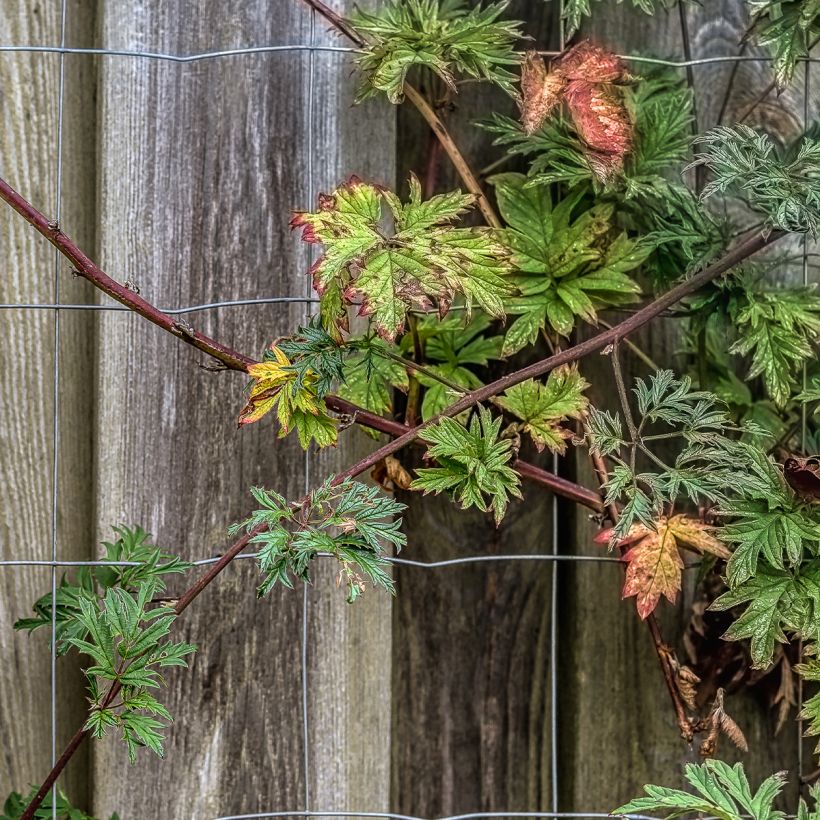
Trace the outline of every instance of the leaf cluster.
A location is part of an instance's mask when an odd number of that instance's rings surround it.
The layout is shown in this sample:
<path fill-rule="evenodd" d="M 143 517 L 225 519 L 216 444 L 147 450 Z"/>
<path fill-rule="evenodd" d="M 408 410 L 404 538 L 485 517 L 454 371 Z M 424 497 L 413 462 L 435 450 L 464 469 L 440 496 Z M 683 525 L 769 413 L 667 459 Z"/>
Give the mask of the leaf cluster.
<path fill-rule="evenodd" d="M 95 820 L 95 818 L 81 810 L 73 807 L 67 795 L 60 789 L 56 789 L 56 802 L 54 798 L 54 788 L 47 793 L 40 805 L 35 811 L 33 816 L 35 820 L 80 820 Z M 0 816 L 0 820 L 20 820 L 28 806 L 37 794 L 38 786 L 31 786 L 28 793 L 24 795 L 18 792 L 12 792 L 6 799 L 3 805 L 3 812 Z M 119 820 L 119 814 L 113 813 L 108 820 Z"/>
<path fill-rule="evenodd" d="M 572 432 L 559 423 L 565 419 L 583 419 L 586 415 L 589 404 L 584 392 L 589 386 L 576 367 L 570 366 L 551 371 L 545 384 L 531 379 L 509 388 L 496 400 L 499 406 L 518 420 L 507 428 L 507 432 L 528 433 L 539 452 L 546 448 L 555 453 L 564 454 L 567 440 L 572 437 Z"/>
<path fill-rule="evenodd" d="M 568 40 L 576 33 L 585 17 L 590 17 L 592 13 L 590 0 L 566 0 L 562 5 L 562 16 L 565 26 L 565 36 Z M 632 6 L 648 15 L 653 16 L 656 10 L 666 8 L 669 4 L 664 0 L 632 0 Z"/>
<path fill-rule="evenodd" d="M 248 519 L 232 526 L 230 532 L 235 534 L 243 530 L 252 535 L 250 542 L 259 545 L 258 561 L 265 578 L 257 590 L 258 597 L 265 596 L 277 583 L 293 589 L 292 576 L 306 583 L 310 583 L 310 565 L 319 555 L 328 555 L 340 561 L 339 583 L 345 582 L 348 602 L 354 602 L 365 589 L 365 579 L 393 593 L 394 587 L 383 552 L 385 542 L 399 549 L 406 543 L 399 516 L 405 506 L 384 495 L 377 487 L 370 487 L 347 478 L 337 484 L 331 475 L 300 504 L 292 504 L 275 491 L 252 487 L 251 492 L 260 506 Z"/>
<path fill-rule="evenodd" d="M 699 206 L 697 199 L 676 175 L 691 152 L 692 93 L 676 75 L 666 73 L 651 73 L 623 88 L 624 100 L 633 124 L 632 151 L 626 156 L 622 174 L 611 178 L 602 186 L 588 153 L 571 119 L 562 116 L 552 117 L 531 135 L 526 134 L 522 126 L 510 118 L 495 114 L 482 126 L 495 135 L 494 144 L 504 147 L 509 155 L 526 157 L 529 161 L 527 185 L 533 186 L 560 183 L 595 197 L 595 203 L 613 205 L 621 226 L 629 235 L 654 246 L 654 252 L 648 261 L 655 279 L 667 282 L 670 271 L 689 270 L 722 247 L 724 241 L 716 224 Z"/>
<path fill-rule="evenodd" d="M 820 36 L 820 3 L 816 0 L 793 0 L 789 2 L 774 2 L 770 0 L 749 0 L 752 16 L 752 33 L 760 45 L 767 47 L 773 59 L 772 65 L 778 90 L 781 91 L 792 81 L 798 61 L 809 56 L 810 49 Z"/>
<path fill-rule="evenodd" d="M 648 380 L 636 379 L 634 391 L 639 417 L 633 429 L 626 436 L 620 416 L 593 407 L 588 417 L 589 443 L 591 451 L 612 457 L 616 464 L 605 487 L 607 505 L 625 499 L 619 522 L 613 532 L 614 538 L 624 538 L 635 522 L 650 526 L 661 516 L 665 505 L 676 503 L 681 496 L 695 502 L 704 500 L 714 502 L 724 495 L 734 471 L 752 469 L 749 452 L 727 434 L 753 428 L 747 424 L 742 429 L 733 425 L 724 406 L 713 393 L 693 390 L 689 376 L 676 379 L 672 371 L 664 370 L 651 375 Z M 680 441 L 681 446 L 672 465 L 665 463 L 652 449 L 655 443 L 672 439 Z M 636 468 L 639 453 L 659 470 L 639 472 Z"/>
<path fill-rule="evenodd" d="M 135 592 L 141 583 L 151 582 L 158 593 L 166 589 L 164 575 L 184 573 L 192 565 L 150 543 L 150 534 L 138 526 L 132 528 L 122 526 L 113 528 L 118 538 L 110 542 L 103 542 L 104 552 L 103 561 L 120 562 L 126 565 L 81 567 L 72 582 L 64 574 L 56 589 L 55 609 L 56 623 L 56 653 L 61 656 L 71 648 L 70 638 L 87 639 L 88 632 L 79 616 L 82 611 L 81 602 L 93 602 L 108 590 L 116 587 L 130 593 Z M 52 627 L 52 595 L 49 591 L 34 603 L 34 617 L 18 619 L 14 625 L 15 630 L 33 631 L 42 627 Z"/>
<path fill-rule="evenodd" d="M 696 155 L 692 166 L 705 166 L 711 173 L 713 178 L 703 189 L 701 199 L 720 193 L 735 192 L 743 196 L 751 207 L 766 216 L 767 226 L 788 231 L 809 233 L 816 238 L 820 214 L 820 141 L 812 136 L 805 136 L 800 143 L 784 153 L 779 153 L 769 135 L 757 132 L 748 126 L 741 124 L 732 127 L 719 126 L 698 138 L 697 142 L 706 146 L 704 151 Z"/>
<path fill-rule="evenodd" d="M 622 305 L 636 301 L 641 288 L 628 274 L 639 268 L 653 250 L 652 244 L 630 239 L 613 229 L 613 204 L 597 204 L 580 208 L 585 191 L 579 190 L 553 205 L 549 186 L 545 184 L 528 185 L 526 176 L 509 173 L 492 177 L 500 211 L 508 227 L 502 233 L 503 240 L 512 255 L 514 273 L 511 280 L 521 294 L 504 300 L 506 313 L 518 316 L 506 332 L 502 354 L 510 355 L 535 342 L 541 332 L 548 329 L 568 337 L 578 318 L 594 324 L 601 307 Z"/>
<path fill-rule="evenodd" d="M 654 785 L 647 785 L 643 788 L 647 796 L 637 798 L 614 810 L 612 814 L 621 815 L 651 811 L 663 811 L 666 819 L 695 815 L 713 817 L 719 820 L 785 820 L 785 813 L 774 808 L 774 802 L 786 783 L 786 772 L 780 772 L 765 779 L 756 792 L 752 792 L 742 764 L 729 765 L 719 760 L 707 760 L 702 764 L 687 764 L 684 769 L 685 777 L 695 792 L 690 792 Z M 817 804 L 820 799 L 820 787 L 815 786 L 810 789 L 810 796 L 815 806 L 811 810 L 802 798 L 799 802 L 797 820 L 820 820 L 820 811 Z"/>
<path fill-rule="evenodd" d="M 293 362 L 275 342 L 265 354 L 263 361 L 249 366 L 247 371 L 253 380 L 250 385 L 246 406 L 240 411 L 239 426 L 258 421 L 275 408 L 279 429 L 279 438 L 283 438 L 295 427 L 301 445 L 306 451 L 313 440 L 321 447 L 336 444 L 338 432 L 336 421 L 327 413 L 319 391 L 328 389 L 328 370 L 318 372 L 311 367 L 310 361 L 322 367 L 322 351 L 310 352 Z M 321 347 L 324 342 L 310 327 L 301 331 L 312 334 L 313 342 L 302 342 L 302 348 L 311 344 L 315 347 Z M 331 379 L 336 367 L 336 359 L 326 355 Z M 291 347 L 300 345 L 298 339 Z"/>
<path fill-rule="evenodd" d="M 455 400 L 459 391 L 468 391 L 483 386 L 484 382 L 475 372 L 475 368 L 487 366 L 489 362 L 498 360 L 501 356 L 503 337 L 495 335 L 485 335 L 491 324 L 490 318 L 484 313 L 474 315 L 469 323 L 465 325 L 463 319 L 453 316 L 440 321 L 434 316 L 426 317 L 418 323 L 417 332 L 423 346 L 426 363 L 425 372 L 417 371 L 415 375 L 419 382 L 426 388 L 421 407 L 422 419 L 426 421 L 439 413 Z M 412 350 L 414 340 L 407 334 L 401 341 L 401 349 L 406 354 Z"/>
<path fill-rule="evenodd" d="M 784 265 L 788 260 L 778 257 L 762 268 L 747 262 L 742 271 L 719 282 L 709 290 L 689 301 L 688 308 L 697 312 L 693 325 L 695 329 L 710 328 L 724 336 L 722 350 L 725 350 L 725 336 L 735 337 L 728 349 L 728 353 L 749 358 L 746 380 L 761 377 L 767 393 L 777 409 L 782 409 L 794 398 L 797 391 L 797 376 L 804 364 L 814 358 L 814 349 L 820 333 L 820 298 L 815 287 L 785 288 L 766 285 L 762 278 L 775 267 Z M 722 376 L 724 387 L 730 395 L 739 396 L 745 383 L 731 377 L 729 368 L 724 365 Z M 717 349 L 708 350 L 710 361 L 722 358 Z M 751 395 L 745 402 L 750 403 Z"/>
<path fill-rule="evenodd" d="M 744 604 L 749 605 L 723 636 L 727 640 L 749 639 L 752 659 L 755 666 L 766 667 L 772 660 L 776 640 L 786 642 L 786 632 L 796 633 L 811 641 L 820 639 L 820 562 L 817 558 L 820 544 L 820 517 L 812 506 L 800 501 L 784 480 L 780 471 L 768 456 L 752 447 L 747 447 L 750 458 L 756 462 L 756 468 L 745 475 L 743 482 L 735 482 L 732 494 L 721 499 L 717 512 L 725 521 L 721 529 L 721 537 L 735 548 L 727 566 L 727 582 L 730 588 L 711 605 L 714 610 L 725 610 Z"/>
<path fill-rule="evenodd" d="M 437 494 L 443 491 L 450 493 L 463 509 L 474 506 L 483 511 L 492 510 L 497 525 L 503 519 L 510 496 L 521 497 L 519 476 L 509 465 L 512 454 L 512 440 L 499 438 L 502 418 L 493 419 L 489 410 L 480 406 L 478 412 L 466 428 L 453 419 L 445 418 L 423 431 L 422 438 L 430 444 L 428 454 L 438 462 L 439 467 L 417 469 L 418 478 L 413 481 L 410 488 Z"/>
<path fill-rule="evenodd" d="M 95 737 L 102 737 L 111 729 L 117 729 L 126 744 L 130 761 L 135 763 L 138 746 L 146 746 L 160 756 L 164 756 L 162 732 L 171 718 L 167 710 L 149 691 L 165 684 L 159 669 L 172 666 L 187 667 L 186 656 L 196 651 L 196 646 L 182 642 L 171 642 L 166 638 L 177 615 L 167 607 L 150 605 L 158 587 L 155 581 L 141 581 L 133 594 L 120 587 L 108 588 L 102 601 L 80 598 L 80 612 L 77 618 L 86 632 L 86 639 L 68 638 L 67 642 L 92 659 L 93 665 L 84 670 L 89 683 L 91 710 L 84 728 Z M 113 702 L 108 695 L 114 685 L 120 685 L 119 702 Z"/>
<path fill-rule="evenodd" d="M 351 19 L 352 25 L 370 41 L 357 58 L 358 67 L 367 75 L 358 95 L 359 101 L 381 91 L 394 103 L 402 102 L 404 94 L 403 87 L 409 71 L 417 67 L 433 71 L 451 90 L 456 90 L 456 79 L 463 77 L 493 82 L 513 96 L 516 77 L 507 69 L 520 61 L 512 45 L 522 36 L 519 22 L 499 19 L 507 7 L 507 1 L 473 6 L 461 0 L 387 0 L 378 11 L 373 13 L 358 9 Z"/>

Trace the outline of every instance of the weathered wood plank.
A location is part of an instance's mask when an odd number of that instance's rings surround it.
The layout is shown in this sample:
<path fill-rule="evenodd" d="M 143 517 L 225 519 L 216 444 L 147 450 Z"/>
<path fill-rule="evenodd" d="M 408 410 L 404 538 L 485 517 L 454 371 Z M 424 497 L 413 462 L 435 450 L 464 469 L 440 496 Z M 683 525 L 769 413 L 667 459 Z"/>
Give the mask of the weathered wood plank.
<path fill-rule="evenodd" d="M 50 560 L 52 549 L 53 438 L 55 387 L 55 316 L 54 311 L 0 310 L 0 469 L 4 514 L 0 523 L 0 558 Z M 0 800 L 13 789 L 22 791 L 46 773 L 51 763 L 51 680 L 47 631 L 31 635 L 11 631 L 14 620 L 29 615 L 33 602 L 51 588 L 51 572 L 48 567 L 26 568 L 0 568 L 0 720 L 5 736 L 0 762 Z M 56 54 L 4 53 L 0 55 L 0 151 L 3 176 L 50 215 L 56 213 L 58 108 L 60 59 Z M 59 451 L 57 531 L 57 556 L 63 560 L 81 560 L 89 554 L 91 434 L 88 424 L 93 386 L 88 366 L 92 334 L 89 315 L 63 311 L 59 320 Z M 84 95 L 95 83 L 93 62 L 65 60 L 62 193 L 63 225 L 85 245 L 94 243 L 94 109 Z M 1 303 L 54 303 L 55 252 L 9 208 L 0 208 L 0 248 L 4 263 L 0 294 Z M 60 4 L 27 1 L 0 7 L 0 38 L 4 43 L 60 45 Z M 57 666 L 57 744 L 64 744 L 76 727 L 76 716 L 85 704 L 81 679 L 75 661 L 63 660 Z M 75 45 L 87 45 L 96 3 L 71 2 L 66 40 Z M 80 754 L 60 784 L 77 800 L 85 800 L 85 757 Z M 72 280 L 61 263 L 60 298 L 66 302 L 87 302 L 89 288 Z"/>
<path fill-rule="evenodd" d="M 166 306 L 240 297 L 305 295 L 307 255 L 286 226 L 292 208 L 309 206 L 308 151 L 314 150 L 315 185 L 330 186 L 352 171 L 388 179 L 392 176 L 392 119 L 374 110 L 349 112 L 349 71 L 338 56 L 315 54 L 313 142 L 308 131 L 309 55 L 302 51 L 176 65 L 130 60 L 105 62 L 101 85 L 100 259 L 121 280 L 131 274 L 148 298 Z M 211 817 L 228 813 L 305 807 L 304 747 L 302 742 L 301 591 L 278 591 L 256 602 L 257 571 L 247 560 L 228 570 L 185 617 L 180 634 L 202 645 L 190 671 L 172 676 L 166 701 L 175 718 L 165 762 L 144 756 L 138 769 L 124 769 L 124 752 L 112 740 L 94 748 L 94 809 L 101 814 L 116 809 L 124 816 Z M 252 508 L 247 486 L 260 483 L 297 498 L 305 489 L 305 459 L 295 442 L 276 442 L 270 421 L 240 432 L 234 428 L 244 379 L 198 369 L 196 355 L 134 318 L 116 314 L 101 320 L 99 351 L 97 524 L 100 535 L 115 521 L 141 521 L 160 541 L 190 557 L 213 554 L 225 541 L 225 527 Z M 363 669 L 389 667 L 389 601 L 376 599 L 354 613 L 342 612 L 330 570 L 321 569 L 310 599 L 311 796 L 320 808 L 384 803 L 384 777 L 371 781 L 345 771 L 382 772 L 389 726 L 375 717 L 384 696 L 359 685 L 361 669 L 347 675 L 364 652 L 370 656 Z M 257 1 L 227 13 L 222 2 L 199 7 L 196 15 L 181 1 L 106 8 L 102 20 L 103 42 L 108 47 L 142 47 L 177 53 L 262 44 L 308 43 L 310 16 L 293 0 Z M 241 349 L 258 352 L 275 336 L 292 331 L 305 315 L 304 304 L 233 309 L 188 315 L 189 322 Z M 310 460 L 310 484 L 355 451 L 344 442 L 337 455 Z M 317 20 L 316 38 L 323 39 L 325 26 Z"/>
<path fill-rule="evenodd" d="M 432 569 L 401 567 L 396 572 L 398 592 L 394 609 L 392 795 L 393 811 L 428 816 L 473 811 L 551 810 L 549 657 L 552 567 L 544 562 L 500 562 Z M 525 502 L 513 504 L 499 531 L 483 514 L 459 512 L 448 499 L 421 499 L 414 494 L 402 499 L 410 506 L 405 519 L 408 558 L 431 562 L 473 555 L 548 553 L 551 548 L 552 498 L 538 488 L 524 486 Z M 499 157 L 489 134 L 474 125 L 495 110 L 514 114 L 514 103 L 496 88 L 468 83 L 441 113 L 458 144 L 476 172 Z M 399 163 L 405 170 L 398 182 L 402 186 L 410 169 L 423 179 L 430 145 L 429 131 L 413 109 L 405 105 L 399 112 Z M 512 3 L 509 16 L 525 20 L 524 30 L 541 45 L 557 45 L 556 4 Z M 437 176 L 438 192 L 463 186 L 444 155 Z"/>

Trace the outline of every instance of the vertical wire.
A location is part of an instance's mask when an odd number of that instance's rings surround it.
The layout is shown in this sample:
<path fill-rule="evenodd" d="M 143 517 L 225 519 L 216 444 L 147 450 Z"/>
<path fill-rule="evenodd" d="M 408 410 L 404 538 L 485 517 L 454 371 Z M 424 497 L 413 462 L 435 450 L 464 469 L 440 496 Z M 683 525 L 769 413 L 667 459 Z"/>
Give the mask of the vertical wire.
<path fill-rule="evenodd" d="M 304 793 L 305 811 L 310 812 L 310 781 L 309 774 L 310 758 L 308 700 L 308 646 L 309 592 L 308 583 L 303 583 L 303 590 L 301 657 L 302 681 Z M 308 179 L 308 196 L 307 211 L 313 210 L 315 195 L 314 164 L 314 115 L 316 10 L 312 8 L 310 19 L 310 48 L 308 52 L 308 113 L 307 117 L 308 143 L 307 171 Z M 306 450 L 304 454 L 305 495 L 310 491 L 310 450 Z M 305 303 L 305 323 L 309 323 L 311 316 L 311 301 Z M 306 297 L 312 296 L 311 277 L 306 277 Z M 313 261 L 313 246 L 308 243 L 308 256 L 309 266 Z"/>
<path fill-rule="evenodd" d="M 51 516 L 51 558 L 53 563 L 51 569 L 51 634 L 50 657 L 50 711 L 51 733 L 51 765 L 55 765 L 57 758 L 57 721 L 56 610 L 58 539 L 59 448 L 60 442 L 60 404 L 59 397 L 60 375 L 60 333 L 61 329 L 59 308 L 54 309 L 53 382 L 53 416 L 52 439 L 53 446 Z M 59 59 L 59 77 L 58 84 L 55 207 L 54 217 L 59 225 L 61 215 L 62 192 L 63 126 L 65 70 L 65 53 L 61 52 Z M 55 304 L 60 304 L 60 252 L 55 248 L 54 262 L 53 289 Z M 60 48 L 66 48 L 66 38 L 67 0 L 62 0 L 60 11 Z M 57 820 L 57 783 L 52 788 L 52 819 Z"/>
<path fill-rule="evenodd" d="M 550 596 L 550 745 L 551 812 L 557 813 L 559 801 L 558 731 L 558 673 L 557 669 L 558 659 L 558 607 L 557 603 L 558 587 L 558 561 L 553 561 L 551 569 Z M 559 507 L 557 495 L 553 494 L 551 506 L 552 516 L 551 539 L 551 555 L 558 555 L 558 519 Z M 564 0 L 559 0 L 559 51 L 563 52 L 566 47 L 566 34 L 564 18 Z M 554 453 L 552 459 L 552 472 L 557 475 L 559 467 L 558 456 Z"/>
<path fill-rule="evenodd" d="M 798 796 L 800 792 L 804 770 L 803 747 L 803 721 L 800 715 L 803 708 L 803 676 L 797 675 L 797 757 L 798 775 L 797 782 Z M 804 133 L 808 127 L 809 117 L 809 100 L 811 63 L 808 59 L 804 65 L 803 125 Z M 808 235 L 804 233 L 802 241 L 802 285 L 807 288 L 809 284 L 808 251 Z M 804 399 L 801 406 L 801 452 L 805 454 L 807 443 L 807 404 Z M 802 388 L 804 392 L 807 387 L 807 366 L 804 361 L 802 369 Z M 802 638 L 798 642 L 798 661 L 802 663 L 803 649 L 803 643 Z"/>

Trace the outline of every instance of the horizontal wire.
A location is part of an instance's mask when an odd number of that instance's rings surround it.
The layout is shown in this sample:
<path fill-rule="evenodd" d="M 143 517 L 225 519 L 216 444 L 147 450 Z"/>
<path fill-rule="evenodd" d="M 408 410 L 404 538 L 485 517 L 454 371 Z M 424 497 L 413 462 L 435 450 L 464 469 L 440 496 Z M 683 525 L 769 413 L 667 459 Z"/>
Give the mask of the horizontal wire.
<path fill-rule="evenodd" d="M 27 45 L 0 45 L 0 53 L 48 53 L 122 57 L 186 63 L 223 58 L 266 53 L 312 51 L 336 53 L 354 53 L 360 50 L 354 47 L 293 44 L 277 46 L 260 46 L 199 53 L 187 55 L 179 55 L 157 52 L 120 49 L 89 48 Z M 725 63 L 748 62 L 772 62 L 774 58 L 764 55 L 730 55 L 699 58 L 688 60 L 676 60 L 628 54 L 617 55 L 622 59 L 634 62 L 651 64 L 677 68 Z M 545 50 L 540 50 L 539 55 L 550 57 L 558 56 L 561 52 Z M 820 62 L 820 57 L 799 57 L 797 62 Z"/>
<path fill-rule="evenodd" d="M 359 51 L 355 47 L 297 44 L 276 46 L 259 46 L 183 55 L 179 55 L 157 52 L 120 49 L 89 48 L 29 45 L 0 45 L 0 53 L 49 53 L 100 56 L 116 56 L 182 63 L 189 63 L 220 58 L 258 54 L 283 52 L 318 51 L 340 53 L 346 53 Z"/>
<path fill-rule="evenodd" d="M 320 303 L 318 298 L 299 296 L 292 297 L 266 297 L 220 301 L 173 308 L 157 308 L 162 312 L 171 315 L 175 315 L 236 306 L 287 303 Z M 79 310 L 125 312 L 133 312 L 132 308 L 117 304 L 83 304 L 71 303 L 67 304 L 59 303 L 0 303 L 0 310 Z"/>
<path fill-rule="evenodd" d="M 559 561 L 605 563 L 622 563 L 621 558 L 605 556 L 535 554 L 524 554 L 520 555 L 479 555 L 428 562 L 384 556 L 385 561 L 394 564 L 422 568 L 438 568 L 466 564 L 502 561 Z M 21 566 L 44 567 L 62 566 L 67 567 L 100 566 L 142 566 L 142 562 L 114 561 L 63 561 L 15 559 L 0 560 L 0 568 Z M 190 562 L 194 567 L 212 564 L 221 560 L 222 555 Z M 234 560 L 258 558 L 258 553 L 240 553 Z M 335 558 L 333 554 L 321 551 L 316 557 Z"/>
<path fill-rule="evenodd" d="M 600 812 L 512 812 L 508 811 L 490 812 L 479 812 L 430 818 L 425 818 L 420 816 L 383 812 L 317 811 L 298 810 L 294 811 L 264 812 L 247 814 L 220 816 L 214 820 L 253 820 L 257 818 L 296 817 L 335 817 L 358 818 L 382 818 L 386 820 L 480 820 L 484 818 L 554 818 L 558 820 L 562 818 L 608 818 L 612 818 L 611 814 Z M 658 820 L 647 815 L 636 814 L 618 815 L 629 820 Z M 716 818 L 705 818 L 705 820 L 716 820 Z"/>

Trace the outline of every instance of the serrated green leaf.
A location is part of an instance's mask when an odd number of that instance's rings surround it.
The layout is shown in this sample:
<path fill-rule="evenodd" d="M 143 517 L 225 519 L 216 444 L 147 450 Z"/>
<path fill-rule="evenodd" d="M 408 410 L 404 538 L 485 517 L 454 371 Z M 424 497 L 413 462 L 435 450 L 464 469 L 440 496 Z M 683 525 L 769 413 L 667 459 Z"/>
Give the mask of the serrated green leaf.
<path fill-rule="evenodd" d="M 411 485 L 411 489 L 417 489 L 427 493 L 448 490 L 463 508 L 474 506 L 483 511 L 493 509 L 496 525 L 502 520 L 511 495 L 521 497 L 518 474 L 508 466 L 511 456 L 511 441 L 499 438 L 501 418 L 493 420 L 490 412 L 481 406 L 467 429 L 452 418 L 444 418 L 436 424 L 425 429 L 422 437 L 432 445 L 428 450 L 429 455 L 437 460 L 439 467 L 416 470 L 418 477 Z"/>
<path fill-rule="evenodd" d="M 548 325 L 557 333 L 568 337 L 574 327 L 576 316 L 594 324 L 597 309 L 605 306 L 625 304 L 635 300 L 640 288 L 626 273 L 641 266 L 653 249 L 653 242 L 639 243 L 623 234 L 610 239 L 612 208 L 607 205 L 596 205 L 574 218 L 574 211 L 584 193 L 582 188 L 553 207 L 548 185 L 532 185 L 522 174 L 508 173 L 494 176 L 489 181 L 495 186 L 500 210 L 507 226 L 502 235 L 517 269 L 513 279 L 521 294 L 505 301 L 506 313 L 525 317 L 511 325 L 504 342 L 504 355 L 512 354 L 536 339 L 539 330 Z"/>
<path fill-rule="evenodd" d="M 404 328 L 407 311 L 414 306 L 428 306 L 434 299 L 444 311 L 458 293 L 465 297 L 468 314 L 474 301 L 493 316 L 503 317 L 503 299 L 514 291 L 506 277 L 509 267 L 505 250 L 487 229 L 453 227 L 452 221 L 473 202 L 473 197 L 457 194 L 444 194 L 423 202 L 419 182 L 412 176 L 410 183 L 410 201 L 404 205 L 393 194 L 354 178 L 330 195 L 322 195 L 318 212 L 297 214 L 292 221 L 293 226 L 302 228 L 304 241 L 324 244 L 324 253 L 312 268 L 314 286 L 321 296 L 332 283 L 338 284 L 345 302 L 360 304 L 359 315 L 368 316 L 376 333 L 391 342 Z M 386 235 L 381 224 L 382 201 L 386 201 L 393 215 L 395 231 L 392 236 Z"/>
<path fill-rule="evenodd" d="M 581 419 L 585 414 L 589 403 L 582 392 L 589 386 L 575 367 L 550 372 L 546 384 L 529 380 L 507 390 L 498 400 L 499 405 L 522 421 L 522 430 L 530 435 L 539 451 L 547 447 L 553 452 L 563 453 L 566 448 L 566 441 L 573 433 L 557 424 L 561 420 L 566 418 Z"/>
<path fill-rule="evenodd" d="M 370 40 L 370 44 L 357 58 L 358 65 L 367 76 L 359 94 L 359 100 L 382 90 L 394 104 L 403 100 L 403 86 L 409 71 L 415 67 L 431 69 L 454 91 L 456 77 L 463 76 L 494 82 L 513 96 L 516 77 L 506 68 L 520 62 L 512 46 L 521 35 L 518 21 L 504 21 L 499 19 L 506 6 L 504 2 L 472 6 L 457 0 L 449 2 L 441 0 L 389 0 L 375 13 L 358 9 L 352 18 L 353 26 Z"/>

